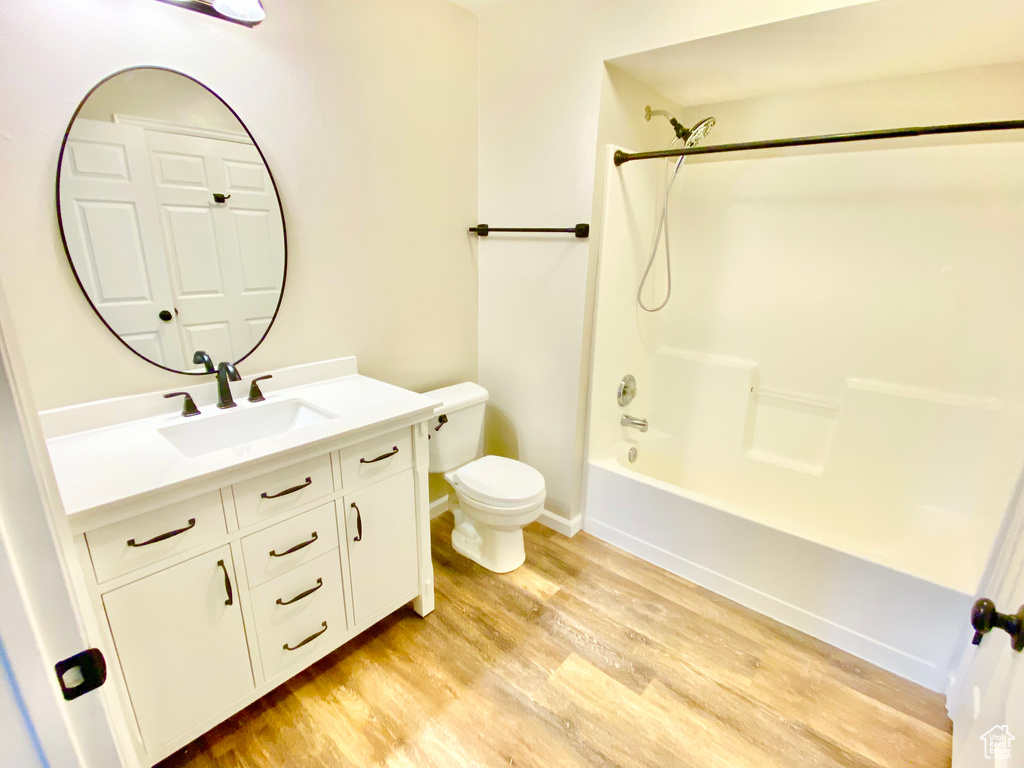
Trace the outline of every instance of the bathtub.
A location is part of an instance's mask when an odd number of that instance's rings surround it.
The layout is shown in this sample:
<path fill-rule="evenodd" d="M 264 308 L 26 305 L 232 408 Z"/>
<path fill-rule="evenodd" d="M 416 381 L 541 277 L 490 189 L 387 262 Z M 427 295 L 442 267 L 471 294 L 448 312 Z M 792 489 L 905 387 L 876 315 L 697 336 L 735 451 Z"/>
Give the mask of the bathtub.
<path fill-rule="evenodd" d="M 778 509 L 745 508 L 701 494 L 673 482 L 671 456 L 658 447 L 668 437 L 655 434 L 619 444 L 604 457 L 587 463 L 584 531 L 723 596 L 935 691 L 945 689 L 950 658 L 966 632 L 974 585 L 957 572 L 955 556 L 946 559 L 948 568 L 934 567 L 937 541 L 955 541 L 955 536 L 936 534 L 935 541 L 921 540 L 921 531 L 935 528 L 927 525 L 890 526 L 882 546 L 878 536 L 859 535 L 857 519 L 818 525 L 821 516 L 801 513 L 798 508 L 783 516 Z M 638 449 L 635 463 L 628 460 L 630 447 Z"/>
<path fill-rule="evenodd" d="M 1002 173 L 1006 160 L 981 148 L 931 147 L 688 162 L 670 200 L 673 292 L 664 310 L 653 314 L 637 308 L 636 291 L 649 261 L 666 168 L 658 163 L 612 166 L 612 145 L 606 149 L 586 430 L 583 529 L 697 584 L 936 691 L 944 689 L 951 655 L 970 636 L 969 609 L 1024 458 L 1024 382 L 1012 354 L 1024 332 L 1024 318 L 1007 288 L 1024 280 L 1019 254 L 1020 220 L 988 202 L 964 213 L 965 183 Z M 663 250 L 645 290 L 653 304 L 668 294 Z M 926 246 L 900 234 L 909 224 L 944 234 Z M 938 155 L 961 161 L 942 184 L 935 175 Z M 621 401 L 618 387 L 627 374 L 636 379 L 634 398 Z M 979 260 L 973 243 L 990 236 L 1002 239 Z M 646 434 L 620 425 L 624 415 L 648 421 Z"/>

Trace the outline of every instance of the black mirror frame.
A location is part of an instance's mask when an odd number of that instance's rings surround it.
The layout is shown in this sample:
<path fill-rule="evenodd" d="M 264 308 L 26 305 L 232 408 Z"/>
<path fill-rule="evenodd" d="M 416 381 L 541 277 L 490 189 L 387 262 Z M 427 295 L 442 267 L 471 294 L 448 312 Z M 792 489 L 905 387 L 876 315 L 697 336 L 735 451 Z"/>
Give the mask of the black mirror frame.
<path fill-rule="evenodd" d="M 284 207 L 276 180 L 263 152 L 250 130 L 234 109 L 211 88 L 192 76 L 171 68 L 152 65 L 141 65 L 122 69 L 107 76 L 90 89 L 80 102 L 70 120 L 61 143 L 56 172 L 56 209 L 59 233 L 69 265 L 82 294 L 96 315 L 111 334 L 124 346 L 141 359 L 154 366 L 172 373 L 193 376 L 211 375 L 204 371 L 181 371 L 160 364 L 146 357 L 124 340 L 109 324 L 92 301 L 75 267 L 65 234 L 61 210 L 61 200 L 60 181 L 66 146 L 69 140 L 71 130 L 78 116 L 88 100 L 97 89 L 114 78 L 126 73 L 142 70 L 157 70 L 180 75 L 197 84 L 213 96 L 228 109 L 248 136 L 263 162 L 273 187 L 280 211 L 284 252 L 283 271 L 279 299 L 266 330 L 257 343 L 244 355 L 232 364 L 237 366 L 253 354 L 265 340 L 276 320 L 282 304 L 287 280 L 288 266 L 288 239 Z"/>

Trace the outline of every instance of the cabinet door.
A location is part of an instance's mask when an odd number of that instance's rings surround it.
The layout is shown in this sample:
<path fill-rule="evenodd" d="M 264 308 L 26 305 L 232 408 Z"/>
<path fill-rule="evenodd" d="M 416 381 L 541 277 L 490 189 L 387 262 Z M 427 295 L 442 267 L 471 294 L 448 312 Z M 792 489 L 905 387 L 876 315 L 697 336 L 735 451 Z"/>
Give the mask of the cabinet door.
<path fill-rule="evenodd" d="M 152 751 L 211 718 L 255 688 L 242 619 L 230 549 L 225 546 L 103 595 L 103 602 L 138 724 L 147 749 Z"/>
<path fill-rule="evenodd" d="M 357 626 L 392 603 L 417 589 L 417 552 L 413 471 L 409 470 L 386 480 L 381 481 L 345 497 L 344 513 L 350 561 L 354 616 Z"/>

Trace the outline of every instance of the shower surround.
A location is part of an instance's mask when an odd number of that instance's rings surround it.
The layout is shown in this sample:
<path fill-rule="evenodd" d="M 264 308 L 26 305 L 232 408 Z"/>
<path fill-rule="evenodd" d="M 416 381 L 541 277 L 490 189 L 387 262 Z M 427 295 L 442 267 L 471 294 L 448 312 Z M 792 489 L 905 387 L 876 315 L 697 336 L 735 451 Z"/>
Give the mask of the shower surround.
<path fill-rule="evenodd" d="M 944 688 L 950 657 L 969 632 L 969 608 L 1024 454 L 1024 372 L 1020 358 L 1009 352 L 1024 343 L 1024 314 L 1017 311 L 1024 279 L 1018 244 L 1024 240 L 1024 181 L 1012 171 L 1024 162 L 1023 142 L 939 138 L 858 147 L 854 150 L 794 150 L 757 157 L 690 158 L 680 172 L 669 207 L 674 291 L 666 310 L 651 315 L 637 308 L 635 291 L 649 253 L 664 186 L 665 160 L 648 160 L 614 168 L 607 147 L 589 411 L 584 529 L 680 575 L 935 690 Z M 743 117 L 759 113 L 751 104 L 700 105 L 685 116 L 717 114 L 714 143 L 760 138 L 742 134 Z M 655 306 L 665 295 L 663 251 L 644 295 Z M 618 383 L 628 373 L 637 378 L 637 398 L 624 409 L 615 402 Z M 624 414 L 649 421 L 647 434 L 620 426 Z M 779 102 L 824 99 L 819 95 L 774 97 Z"/>

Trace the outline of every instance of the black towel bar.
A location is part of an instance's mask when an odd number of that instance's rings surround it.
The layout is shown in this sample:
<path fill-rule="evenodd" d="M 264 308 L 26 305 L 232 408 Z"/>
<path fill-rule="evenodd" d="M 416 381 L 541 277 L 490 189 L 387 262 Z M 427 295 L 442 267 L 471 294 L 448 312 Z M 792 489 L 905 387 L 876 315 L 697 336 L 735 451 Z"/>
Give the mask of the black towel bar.
<path fill-rule="evenodd" d="M 522 233 L 558 233 L 573 234 L 578 238 L 589 238 L 589 224 L 582 223 L 570 228 L 502 228 L 490 227 L 486 224 L 480 224 L 474 227 L 470 227 L 468 231 L 482 237 L 486 237 L 491 233 L 501 232 Z"/>

